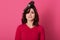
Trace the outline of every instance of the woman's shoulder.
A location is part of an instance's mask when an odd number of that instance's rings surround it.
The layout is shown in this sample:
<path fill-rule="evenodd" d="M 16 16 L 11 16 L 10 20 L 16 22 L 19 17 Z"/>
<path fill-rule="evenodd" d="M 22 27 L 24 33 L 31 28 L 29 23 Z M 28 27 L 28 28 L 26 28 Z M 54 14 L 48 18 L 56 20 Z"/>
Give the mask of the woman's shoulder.
<path fill-rule="evenodd" d="M 22 29 L 24 26 L 24 24 L 20 24 L 16 27 L 19 29 Z"/>
<path fill-rule="evenodd" d="M 24 25 L 25 24 L 19 24 L 18 27 L 20 27 Z"/>
<path fill-rule="evenodd" d="M 38 25 L 39 29 L 39 30 L 43 30 L 44 29 L 42 25 Z"/>
<path fill-rule="evenodd" d="M 40 28 L 44 27 L 43 26 L 39 24 L 38 27 Z"/>

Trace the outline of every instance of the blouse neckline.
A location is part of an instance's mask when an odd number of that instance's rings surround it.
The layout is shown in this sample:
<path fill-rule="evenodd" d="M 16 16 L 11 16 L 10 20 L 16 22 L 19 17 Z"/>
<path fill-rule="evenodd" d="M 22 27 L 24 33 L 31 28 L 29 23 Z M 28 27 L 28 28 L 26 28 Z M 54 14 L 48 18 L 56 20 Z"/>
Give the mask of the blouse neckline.
<path fill-rule="evenodd" d="M 37 26 L 35 26 L 32 28 L 30 28 L 25 22 L 25 25 L 27 28 L 31 30 L 35 28 Z"/>

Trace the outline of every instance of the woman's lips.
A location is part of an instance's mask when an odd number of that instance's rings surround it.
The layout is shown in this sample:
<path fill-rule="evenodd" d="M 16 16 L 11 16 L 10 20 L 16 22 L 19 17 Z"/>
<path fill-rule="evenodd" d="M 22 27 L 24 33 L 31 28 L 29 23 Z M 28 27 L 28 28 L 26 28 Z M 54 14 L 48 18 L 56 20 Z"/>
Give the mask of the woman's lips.
<path fill-rule="evenodd" d="M 31 18 L 33 17 L 29 17 L 27 18 Z"/>

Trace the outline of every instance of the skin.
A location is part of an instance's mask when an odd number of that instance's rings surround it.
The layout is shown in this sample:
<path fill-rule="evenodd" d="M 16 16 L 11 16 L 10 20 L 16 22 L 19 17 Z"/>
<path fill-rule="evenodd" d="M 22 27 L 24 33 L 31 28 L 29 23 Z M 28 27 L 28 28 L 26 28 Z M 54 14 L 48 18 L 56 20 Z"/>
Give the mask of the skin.
<path fill-rule="evenodd" d="M 35 26 L 33 25 L 32 25 L 34 21 L 35 15 L 35 13 L 33 9 L 31 8 L 29 13 L 26 14 L 27 23 L 26 24 L 29 28 L 33 28 Z"/>

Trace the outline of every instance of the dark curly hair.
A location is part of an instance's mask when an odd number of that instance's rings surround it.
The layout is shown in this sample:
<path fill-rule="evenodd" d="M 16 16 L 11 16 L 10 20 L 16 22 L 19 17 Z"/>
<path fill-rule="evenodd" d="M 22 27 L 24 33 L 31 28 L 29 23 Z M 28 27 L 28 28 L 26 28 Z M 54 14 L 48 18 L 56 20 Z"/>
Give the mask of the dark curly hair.
<path fill-rule="evenodd" d="M 38 22 L 39 22 L 39 18 L 37 10 L 35 6 L 34 5 L 34 1 L 33 1 L 29 2 L 29 3 L 25 9 L 24 10 L 22 18 L 22 24 L 23 24 L 27 23 L 26 14 L 29 13 L 31 8 L 33 9 L 35 13 L 35 17 L 34 20 L 33 25 L 39 25 Z"/>

